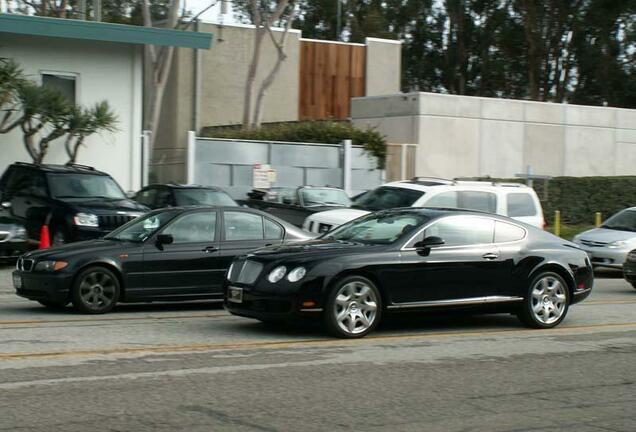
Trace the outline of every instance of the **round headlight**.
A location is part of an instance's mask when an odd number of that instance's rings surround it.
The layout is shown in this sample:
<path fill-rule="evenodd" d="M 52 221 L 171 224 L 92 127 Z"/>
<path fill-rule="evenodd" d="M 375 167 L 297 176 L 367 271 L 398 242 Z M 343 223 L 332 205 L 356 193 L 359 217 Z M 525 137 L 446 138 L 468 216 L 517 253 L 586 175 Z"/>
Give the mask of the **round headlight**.
<path fill-rule="evenodd" d="M 268 276 L 268 278 L 269 282 L 274 283 L 275 283 L 281 280 L 285 275 L 287 270 L 285 266 L 279 266 L 272 270 Z"/>
<path fill-rule="evenodd" d="M 297 267 L 290 271 L 287 277 L 288 281 L 292 282 L 296 282 L 300 280 L 304 277 L 306 273 L 306 269 L 303 267 Z"/>

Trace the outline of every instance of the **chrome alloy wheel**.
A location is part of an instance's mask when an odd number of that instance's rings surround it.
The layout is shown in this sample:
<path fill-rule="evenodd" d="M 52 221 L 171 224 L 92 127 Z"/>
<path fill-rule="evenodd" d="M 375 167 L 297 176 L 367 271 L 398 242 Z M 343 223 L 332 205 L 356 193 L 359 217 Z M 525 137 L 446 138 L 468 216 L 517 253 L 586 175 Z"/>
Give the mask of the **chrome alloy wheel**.
<path fill-rule="evenodd" d="M 531 302 L 532 313 L 537 321 L 544 324 L 551 324 L 559 320 L 566 310 L 567 302 L 566 287 L 556 278 L 547 274 L 546 276 L 538 280 L 534 285 L 531 292 L 532 297 Z"/>
<path fill-rule="evenodd" d="M 115 282 L 110 275 L 100 271 L 96 271 L 90 273 L 84 277 L 79 287 L 79 292 L 82 302 L 90 309 L 98 310 L 110 306 L 114 301 L 116 290 Z"/>
<path fill-rule="evenodd" d="M 342 286 L 338 291 L 335 297 L 334 307 L 333 312 L 338 326 L 343 332 L 353 335 L 363 333 L 373 325 L 377 316 L 378 300 L 373 289 L 363 282 L 359 281 L 352 281 Z"/>

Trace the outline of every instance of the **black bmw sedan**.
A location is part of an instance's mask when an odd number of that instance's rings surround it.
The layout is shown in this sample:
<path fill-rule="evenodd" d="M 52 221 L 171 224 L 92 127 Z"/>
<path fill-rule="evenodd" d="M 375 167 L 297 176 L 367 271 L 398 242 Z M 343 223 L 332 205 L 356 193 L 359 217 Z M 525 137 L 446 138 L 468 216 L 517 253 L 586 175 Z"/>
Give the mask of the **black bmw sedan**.
<path fill-rule="evenodd" d="M 351 222 L 317 239 L 291 245 L 271 246 L 235 259 L 228 273 L 225 306 L 231 313 L 264 321 L 289 320 L 303 316 L 321 318 L 329 331 L 339 337 L 352 338 L 365 336 L 377 326 L 383 314 L 388 312 L 437 310 L 445 308 L 487 307 L 516 313 L 523 323 L 534 328 L 552 328 L 565 318 L 570 305 L 581 301 L 590 294 L 593 283 L 592 267 L 586 254 L 574 244 L 538 229 L 505 217 L 476 212 L 445 209 L 401 208 L 374 213 Z"/>
<path fill-rule="evenodd" d="M 27 253 L 18 260 L 17 268 L 13 273 L 13 283 L 18 295 L 38 302 L 49 307 L 63 307 L 70 302 L 80 311 L 88 313 L 106 313 L 119 302 L 171 301 L 209 299 L 221 301 L 226 271 L 234 257 L 257 248 L 302 239 L 309 239 L 310 235 L 287 223 L 257 210 L 237 207 L 177 207 L 153 211 L 126 224 L 101 239 L 76 243 L 54 248 Z"/>

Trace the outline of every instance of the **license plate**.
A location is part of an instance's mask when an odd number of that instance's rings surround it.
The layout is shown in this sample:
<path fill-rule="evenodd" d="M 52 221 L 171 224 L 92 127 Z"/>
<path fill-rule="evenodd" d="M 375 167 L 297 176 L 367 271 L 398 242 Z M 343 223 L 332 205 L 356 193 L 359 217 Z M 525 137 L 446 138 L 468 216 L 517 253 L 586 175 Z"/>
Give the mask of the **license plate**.
<path fill-rule="evenodd" d="M 243 299 L 243 288 L 229 287 L 228 292 L 228 301 L 231 302 L 238 303 L 242 303 Z"/>
<path fill-rule="evenodd" d="M 13 284 L 16 289 L 21 289 L 22 287 L 22 279 L 20 275 L 16 274 L 14 274 L 13 277 Z"/>

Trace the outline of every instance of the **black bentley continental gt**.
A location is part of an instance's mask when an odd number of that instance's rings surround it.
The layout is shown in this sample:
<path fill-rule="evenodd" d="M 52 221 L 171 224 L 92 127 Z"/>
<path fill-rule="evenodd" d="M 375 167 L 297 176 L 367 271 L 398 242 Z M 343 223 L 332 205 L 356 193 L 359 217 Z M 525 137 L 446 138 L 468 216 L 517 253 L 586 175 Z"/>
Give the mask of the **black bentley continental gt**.
<path fill-rule="evenodd" d="M 287 223 L 257 210 L 238 207 L 175 207 L 150 212 L 122 226 L 101 239 L 76 243 L 54 248 L 27 253 L 18 260 L 17 268 L 13 273 L 13 283 L 18 295 L 54 308 L 64 307 L 71 301 L 78 310 L 88 313 L 106 313 L 118 302 L 175 301 L 206 299 L 222 301 L 225 274 L 234 257 L 264 246 L 281 244 L 285 242 L 311 238 L 311 234 L 306 233 Z"/>
<path fill-rule="evenodd" d="M 426 311 L 431 309 L 480 307 L 516 313 L 523 323 L 533 328 L 552 328 L 565 318 L 569 305 L 582 301 L 590 294 L 593 284 L 592 268 L 586 254 L 574 244 L 538 229 L 506 217 L 476 212 L 446 209 L 401 208 L 378 212 L 362 217 L 316 239 L 291 245 L 272 246 L 236 258 L 227 273 L 225 306 L 231 313 L 264 321 L 289 320 L 301 317 L 321 318 L 329 331 L 336 336 L 347 338 L 363 337 L 377 326 L 383 314 L 392 311 Z"/>

